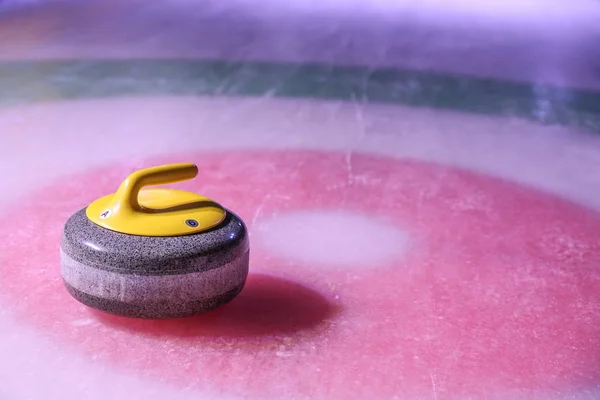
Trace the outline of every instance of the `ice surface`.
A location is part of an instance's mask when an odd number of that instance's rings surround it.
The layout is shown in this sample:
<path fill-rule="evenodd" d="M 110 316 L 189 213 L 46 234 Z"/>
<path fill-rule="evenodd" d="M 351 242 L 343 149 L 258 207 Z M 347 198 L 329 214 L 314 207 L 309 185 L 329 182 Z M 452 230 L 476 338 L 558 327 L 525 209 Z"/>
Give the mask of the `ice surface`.
<path fill-rule="evenodd" d="M 275 216 L 256 226 L 256 239 L 258 243 L 271 248 L 274 253 L 281 253 L 282 257 L 290 258 L 312 264 L 345 268 L 351 268 L 359 266 L 367 267 L 400 258 L 409 244 L 409 234 L 376 216 L 369 215 L 368 212 L 331 210 L 327 211 L 314 210 L 310 211 L 299 211 Z"/>
<path fill-rule="evenodd" d="M 90 0 L 34 6 L 0 14 L 0 225 L 0 399 L 143 399 L 330 398 L 547 400 L 600 398 L 597 366 L 600 328 L 600 164 L 598 46 L 600 4 L 590 1 L 565 2 L 387 1 L 168 1 L 153 3 Z M 239 299 L 216 313 L 180 322 L 130 321 L 93 312 L 71 301 L 59 283 L 58 242 L 62 222 L 74 211 L 115 188 L 127 172 L 154 162 L 191 160 L 202 168 L 197 182 L 183 185 L 216 198 L 240 213 L 249 226 L 252 241 L 251 276 Z M 231 61 L 223 63 L 181 61 L 201 58 Z M 63 64 L 36 63 L 40 60 L 63 59 Z M 144 57 L 140 62 L 104 62 Z M 380 67 L 411 69 L 400 73 Z"/>

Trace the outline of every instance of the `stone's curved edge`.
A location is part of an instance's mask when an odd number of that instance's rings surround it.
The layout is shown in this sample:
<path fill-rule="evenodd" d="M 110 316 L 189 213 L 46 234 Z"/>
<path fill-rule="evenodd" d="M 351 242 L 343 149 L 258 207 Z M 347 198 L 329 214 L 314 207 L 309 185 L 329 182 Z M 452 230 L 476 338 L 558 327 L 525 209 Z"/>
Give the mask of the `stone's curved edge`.
<path fill-rule="evenodd" d="M 89 306 L 118 315 L 135 316 L 150 318 L 163 318 L 196 314 L 219 306 L 235 297 L 244 287 L 249 271 L 249 250 L 242 256 L 229 263 L 208 271 L 176 275 L 125 275 L 94 268 L 76 261 L 61 250 L 61 274 L 68 291 L 79 301 Z"/>
<path fill-rule="evenodd" d="M 527 119 L 545 124 L 573 126 L 600 133 L 600 92 L 562 88 L 546 85 L 527 84 L 465 76 L 447 75 L 425 71 L 378 68 L 268 62 L 252 62 L 213 60 L 136 60 L 17 61 L 0 62 L 0 107 L 42 101 L 111 97 L 129 95 L 191 95 L 268 96 L 299 98 L 316 98 L 333 100 L 364 101 L 432 108 Z"/>
<path fill-rule="evenodd" d="M 143 305 L 104 299 L 99 297 L 91 296 L 65 283 L 67 291 L 77 300 L 83 304 L 95 309 L 114 315 L 132 318 L 149 319 L 164 319 L 188 317 L 200 314 L 214 309 L 231 301 L 240 293 L 243 288 L 243 284 L 226 293 L 211 298 L 174 305 Z"/>
<path fill-rule="evenodd" d="M 145 275 L 175 275 L 183 273 L 201 272 L 220 267 L 236 259 L 250 248 L 247 228 L 241 218 L 228 210 L 225 220 L 219 225 L 208 231 L 191 235 L 168 237 L 154 237 L 130 235 L 108 230 L 95 224 L 87 218 L 84 208 L 72 215 L 65 224 L 61 240 L 61 250 L 74 260 L 101 270 L 112 271 L 122 275 L 128 274 Z"/>

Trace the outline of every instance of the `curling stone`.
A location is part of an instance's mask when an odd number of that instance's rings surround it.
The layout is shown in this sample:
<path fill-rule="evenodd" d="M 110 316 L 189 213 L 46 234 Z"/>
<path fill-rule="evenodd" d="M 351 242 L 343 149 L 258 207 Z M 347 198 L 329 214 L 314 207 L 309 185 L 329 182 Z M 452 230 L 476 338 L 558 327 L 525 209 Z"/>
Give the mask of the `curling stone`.
<path fill-rule="evenodd" d="M 130 317 L 157 319 L 190 316 L 205 312 L 230 301 L 240 293 L 246 281 L 249 265 L 249 241 L 246 227 L 240 218 L 211 199 L 194 193 L 172 189 L 143 187 L 172 183 L 194 178 L 198 172 L 196 165 L 185 163 L 160 166 L 136 171 L 123 181 L 116 193 L 100 198 L 71 216 L 65 224 L 62 236 L 60 253 L 62 278 L 69 293 L 78 301 L 88 306 L 108 313 Z"/>

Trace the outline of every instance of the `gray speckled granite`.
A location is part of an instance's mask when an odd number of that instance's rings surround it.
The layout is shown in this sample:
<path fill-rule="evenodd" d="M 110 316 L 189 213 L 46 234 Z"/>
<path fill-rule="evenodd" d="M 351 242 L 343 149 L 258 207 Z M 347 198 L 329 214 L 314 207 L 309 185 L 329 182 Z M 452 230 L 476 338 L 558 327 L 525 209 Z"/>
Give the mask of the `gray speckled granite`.
<path fill-rule="evenodd" d="M 104 299 L 99 297 L 91 296 L 83 292 L 78 290 L 67 284 L 66 286 L 68 291 L 75 299 L 88 306 L 111 314 L 134 318 L 151 319 L 161 319 L 178 318 L 196 315 L 208 311 L 228 302 L 237 296 L 242 289 L 243 285 L 221 295 L 206 299 L 175 304 L 171 303 L 137 304 Z"/>
<path fill-rule="evenodd" d="M 202 272 L 176 275 L 126 275 L 94 268 L 75 261 L 61 251 L 61 259 L 63 280 L 69 292 L 80 302 L 94 308 L 117 315 L 141 318 L 171 318 L 195 315 L 215 308 L 233 299 L 243 288 L 248 272 L 249 250 L 243 256 L 221 267 Z"/>
<path fill-rule="evenodd" d="M 63 251 L 60 252 L 62 277 L 66 284 L 89 295 L 106 299 L 130 303 L 175 302 L 182 302 L 204 298 L 212 298 L 232 290 L 245 282 L 248 272 L 249 251 L 245 252 L 242 256 L 222 266 L 205 271 L 185 273 L 174 275 L 135 275 L 103 270 L 76 261 Z"/>
<path fill-rule="evenodd" d="M 206 232 L 191 235 L 171 237 L 153 237 L 128 235 L 108 230 L 95 224 L 88 219 L 84 209 L 74 214 L 65 225 L 60 249 L 62 278 L 70 294 L 84 304 L 113 314 L 144 318 L 170 318 L 192 315 L 207 311 L 233 299 L 243 288 L 248 274 L 249 258 L 249 240 L 245 226 L 239 217 L 228 211 L 226 219 L 218 226 Z"/>
<path fill-rule="evenodd" d="M 198 234 L 170 237 L 160 237 L 138 236 L 120 233 L 103 228 L 90 221 L 82 208 L 65 223 L 61 244 L 61 249 L 74 260 L 99 269 L 118 272 L 122 274 L 151 275 L 165 275 L 205 271 L 213 268 L 217 268 L 241 256 L 249 246 L 246 227 L 240 218 L 228 210 L 225 220 L 215 228 Z"/>

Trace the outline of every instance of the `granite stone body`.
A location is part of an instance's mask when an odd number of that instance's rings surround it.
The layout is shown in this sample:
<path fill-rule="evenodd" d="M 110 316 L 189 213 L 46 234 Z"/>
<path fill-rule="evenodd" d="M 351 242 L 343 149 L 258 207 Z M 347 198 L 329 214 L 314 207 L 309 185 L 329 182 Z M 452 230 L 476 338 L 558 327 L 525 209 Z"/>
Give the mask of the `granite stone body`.
<path fill-rule="evenodd" d="M 170 318 L 194 315 L 210 310 L 233 299 L 242 290 L 248 274 L 249 258 L 249 239 L 245 225 L 239 217 L 229 211 L 221 224 L 208 231 L 190 235 L 170 237 L 155 237 L 128 235 L 103 228 L 90 221 L 82 208 L 66 222 L 63 232 L 60 252 L 62 277 L 67 289 L 74 298 L 86 305 L 112 314 L 142 318 Z"/>

